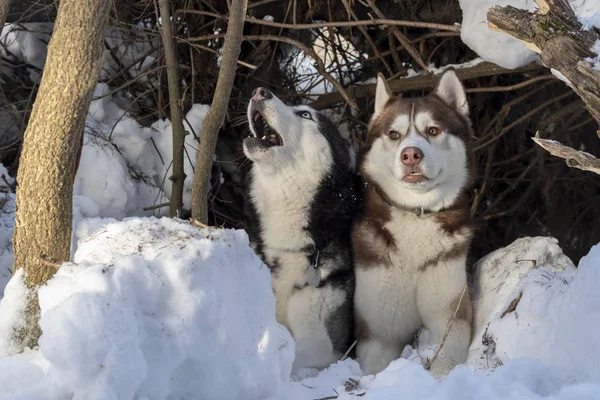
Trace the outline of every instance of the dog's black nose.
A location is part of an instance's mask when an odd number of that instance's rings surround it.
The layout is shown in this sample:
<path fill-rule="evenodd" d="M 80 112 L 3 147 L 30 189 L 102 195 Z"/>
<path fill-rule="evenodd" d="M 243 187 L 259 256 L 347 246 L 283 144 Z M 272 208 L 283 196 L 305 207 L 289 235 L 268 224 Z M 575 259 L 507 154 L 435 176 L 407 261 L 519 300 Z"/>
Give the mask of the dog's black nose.
<path fill-rule="evenodd" d="M 262 87 L 259 87 L 254 90 L 252 94 L 254 99 L 256 100 L 271 99 L 273 98 L 273 94 L 267 89 Z"/>

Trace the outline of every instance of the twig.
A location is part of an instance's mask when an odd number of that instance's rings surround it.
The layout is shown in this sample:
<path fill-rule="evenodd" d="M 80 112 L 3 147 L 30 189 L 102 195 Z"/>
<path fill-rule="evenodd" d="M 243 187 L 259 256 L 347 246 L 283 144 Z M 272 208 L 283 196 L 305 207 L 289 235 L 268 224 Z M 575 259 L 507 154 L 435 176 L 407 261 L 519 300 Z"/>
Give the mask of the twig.
<path fill-rule="evenodd" d="M 383 57 L 379 51 L 376 44 L 368 33 L 365 27 L 359 25 L 357 27 L 363 35 L 371 47 L 375 55 L 382 63 L 391 76 L 393 72 L 390 66 L 387 62 Z M 356 14 L 352 9 L 351 5 L 349 4 L 348 0 L 342 0 L 343 4 L 346 9 L 348 14 L 352 16 L 355 21 L 359 21 L 359 20 Z"/>
<path fill-rule="evenodd" d="M 206 51 L 217 55 L 222 56 L 222 53 L 217 50 L 199 44 L 189 43 L 187 43 L 191 46 L 200 50 Z M 257 66 L 243 61 L 241 60 L 237 60 L 237 63 L 241 65 L 250 69 L 255 70 L 258 68 Z"/>
<path fill-rule="evenodd" d="M 419 28 L 432 29 L 447 31 L 460 32 L 460 26 L 421 22 L 397 20 L 381 18 L 377 19 L 351 21 L 329 22 L 305 24 L 291 24 L 268 21 L 246 16 L 244 22 L 280 28 L 299 30 L 313 29 L 331 27 L 351 27 L 381 25 L 396 26 Z M 199 14 L 200 15 L 210 16 L 221 19 L 225 19 L 221 14 L 198 10 L 177 10 L 177 13 Z"/>
<path fill-rule="evenodd" d="M 469 88 L 465 90 L 468 93 L 477 93 L 498 92 L 509 91 L 525 87 L 537 82 L 547 80 L 557 80 L 553 75 L 541 75 L 543 76 L 538 76 L 519 83 L 507 86 L 497 86 L 489 87 L 473 88 Z"/>
<path fill-rule="evenodd" d="M 315 60 L 317 71 L 337 89 L 340 96 L 352 107 L 356 110 L 358 109 L 356 102 L 351 98 L 341 84 L 327 72 L 323 61 L 316 52 L 298 41 L 284 36 L 266 35 L 249 35 L 243 36 L 243 40 L 253 41 L 254 40 L 263 40 L 288 43 L 297 47 L 309 56 Z M 209 37 L 188 38 L 189 41 L 208 40 Z M 215 35 L 210 35 L 210 38 L 217 37 L 224 37 L 224 34 L 219 34 Z"/>
<path fill-rule="evenodd" d="M 51 260 L 47 258 L 43 255 L 41 255 L 40 258 L 43 264 L 50 267 L 54 268 L 58 270 L 61 267 L 62 263 L 52 260 Z"/>
<path fill-rule="evenodd" d="M 171 203 L 170 202 L 166 202 L 164 203 L 163 203 L 151 206 L 145 207 L 144 206 L 143 211 L 149 211 L 161 208 L 170 206 Z"/>
<path fill-rule="evenodd" d="M 518 296 L 512 300 L 508 307 L 507 307 L 505 311 L 503 311 L 500 317 L 500 319 L 504 318 L 507 314 L 512 312 L 515 311 L 515 310 L 521 299 L 523 294 L 521 291 Z"/>
<path fill-rule="evenodd" d="M 355 346 L 357 344 L 357 340 L 356 339 L 345 353 L 341 359 L 341 361 L 343 361 L 347 358 L 349 354 Z"/>
<path fill-rule="evenodd" d="M 472 67 L 460 68 L 456 68 L 456 73 L 461 81 L 484 77 L 511 73 L 528 72 L 542 69 L 543 67 L 533 63 L 513 70 L 503 68 L 491 63 L 483 62 Z M 391 89 L 394 93 L 405 92 L 415 90 L 433 89 L 439 80 L 437 74 L 425 74 L 417 76 L 388 81 Z M 328 108 L 344 100 L 341 94 L 335 92 L 324 94 L 320 96 L 313 102 L 308 105 L 316 109 L 323 109 Z M 373 96 L 375 92 L 375 84 L 367 84 L 351 86 L 348 90 L 354 100 L 362 98 Z"/>
<path fill-rule="evenodd" d="M 405 35 L 403 35 L 397 27 L 391 25 L 390 29 L 396 38 L 404 48 L 411 56 L 423 70 L 428 71 L 428 67 L 424 62 L 421 57 L 412 44 Z M 367 0 L 368 3 L 372 10 L 376 13 L 378 17 L 383 19 L 384 15 L 372 0 Z"/>
<path fill-rule="evenodd" d="M 197 227 L 205 229 L 212 228 L 214 228 L 201 222 L 195 219 L 191 219 L 190 222 L 192 225 Z"/>
<path fill-rule="evenodd" d="M 477 151 L 483 148 L 496 141 L 502 137 L 516 126 L 520 124 L 540 111 L 545 109 L 552 104 L 557 102 L 573 94 L 573 91 L 566 91 L 566 92 L 549 100 L 534 108 L 529 111 L 524 115 L 503 128 L 499 133 L 484 143 L 479 145 L 474 148 L 474 151 Z"/>
<path fill-rule="evenodd" d="M 444 344 L 448 336 L 455 319 L 458 312 L 464 296 L 467 290 L 468 286 L 469 285 L 465 284 L 462 293 L 458 302 L 456 308 L 452 317 L 448 320 L 446 328 L 439 346 L 435 353 L 433 357 L 424 367 L 427 370 L 429 370 L 431 366 L 436 359 Z"/>

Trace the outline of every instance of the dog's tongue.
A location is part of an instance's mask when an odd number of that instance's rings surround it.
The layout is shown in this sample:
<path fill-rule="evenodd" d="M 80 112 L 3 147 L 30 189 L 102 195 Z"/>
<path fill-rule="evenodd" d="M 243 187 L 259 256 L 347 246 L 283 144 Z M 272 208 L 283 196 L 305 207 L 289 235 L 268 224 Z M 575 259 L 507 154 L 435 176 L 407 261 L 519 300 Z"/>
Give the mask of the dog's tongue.
<path fill-rule="evenodd" d="M 269 143 L 273 145 L 278 145 L 278 140 L 276 135 L 270 135 L 268 139 Z"/>

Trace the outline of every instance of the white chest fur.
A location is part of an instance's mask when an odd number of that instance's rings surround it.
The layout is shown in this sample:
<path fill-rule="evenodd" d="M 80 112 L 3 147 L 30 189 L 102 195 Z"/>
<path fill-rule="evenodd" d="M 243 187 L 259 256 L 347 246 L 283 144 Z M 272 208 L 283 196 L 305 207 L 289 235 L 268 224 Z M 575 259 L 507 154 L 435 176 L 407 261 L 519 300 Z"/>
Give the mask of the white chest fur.
<path fill-rule="evenodd" d="M 317 173 L 307 174 L 300 174 L 297 168 L 289 171 L 281 170 L 277 174 L 266 176 L 260 171 L 259 167 L 253 166 L 253 184 L 251 190 L 252 200 L 260 217 L 264 252 L 268 262 L 277 264 L 277 271 L 272 276 L 272 284 L 277 303 L 277 318 L 279 322 L 287 326 L 288 322 L 287 313 L 289 300 L 296 285 L 304 285 L 307 279 L 306 270 L 308 261 L 305 253 L 299 251 L 313 245 L 313 240 L 306 230 L 309 220 L 310 207 L 320 183 L 322 174 Z"/>
<path fill-rule="evenodd" d="M 253 166 L 253 185 L 251 189 L 251 196 L 261 221 L 262 236 L 265 247 L 291 251 L 298 250 L 312 244 L 312 240 L 305 230 L 309 221 L 309 213 L 311 204 L 320 183 L 322 174 L 300 174 L 297 170 L 283 171 L 274 175 L 265 176 L 258 167 Z"/>
<path fill-rule="evenodd" d="M 450 234 L 443 230 L 440 224 L 433 215 L 427 214 L 420 216 L 407 211 L 394 209 L 391 213 L 391 218 L 383 227 L 392 235 L 394 244 L 386 247 L 383 237 L 371 234 L 372 248 L 388 252 L 383 258 L 384 262 L 378 265 L 361 265 L 357 262 L 356 275 L 357 282 L 355 304 L 357 312 L 368 326 L 371 332 L 385 341 L 407 341 L 422 323 L 417 306 L 417 294 L 420 276 L 426 269 L 437 268 L 440 263 L 447 263 L 446 256 L 458 247 L 463 246 L 470 238 L 470 231 L 466 228 Z M 464 270 L 464 258 L 459 256 L 460 260 L 452 261 L 461 275 Z"/>

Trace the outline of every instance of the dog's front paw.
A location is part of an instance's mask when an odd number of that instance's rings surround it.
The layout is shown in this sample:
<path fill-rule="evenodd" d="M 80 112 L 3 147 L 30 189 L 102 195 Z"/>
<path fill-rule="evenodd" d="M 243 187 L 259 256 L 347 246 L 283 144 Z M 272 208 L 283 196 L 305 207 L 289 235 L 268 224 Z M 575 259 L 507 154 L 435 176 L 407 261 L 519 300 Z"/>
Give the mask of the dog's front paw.
<path fill-rule="evenodd" d="M 437 357 L 434 361 L 429 367 L 430 373 L 438 380 L 442 380 L 459 364 L 445 357 Z"/>

